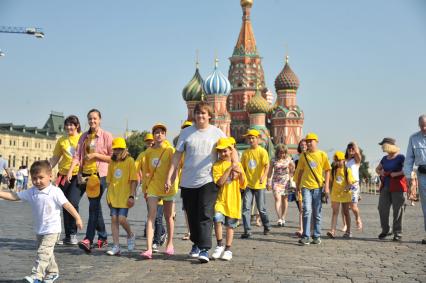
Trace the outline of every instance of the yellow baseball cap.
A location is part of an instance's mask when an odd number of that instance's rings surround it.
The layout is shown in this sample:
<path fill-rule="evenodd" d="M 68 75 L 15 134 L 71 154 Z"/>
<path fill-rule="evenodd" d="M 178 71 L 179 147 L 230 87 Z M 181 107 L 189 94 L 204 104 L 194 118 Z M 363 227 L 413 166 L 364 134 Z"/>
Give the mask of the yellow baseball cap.
<path fill-rule="evenodd" d="M 183 129 L 187 127 L 191 126 L 194 124 L 192 122 L 187 120 L 188 121 L 186 121 L 181 125 L 181 129 Z"/>
<path fill-rule="evenodd" d="M 307 140 L 314 140 L 318 141 L 318 136 L 314 133 L 308 133 L 305 138 Z"/>
<path fill-rule="evenodd" d="M 341 151 L 336 151 L 334 155 L 334 158 L 340 161 L 341 160 L 345 160 L 345 153 Z"/>
<path fill-rule="evenodd" d="M 229 142 L 232 144 L 230 145 L 235 145 L 236 144 L 236 140 L 231 136 L 230 138 L 229 136 Z"/>
<path fill-rule="evenodd" d="M 225 149 L 231 146 L 232 145 L 229 138 L 225 137 L 227 138 L 220 138 L 217 143 L 216 148 L 217 149 L 222 150 L 220 149 Z"/>
<path fill-rule="evenodd" d="M 154 139 L 153 135 L 151 133 L 147 133 L 145 136 L 144 141 L 149 141 Z"/>
<path fill-rule="evenodd" d="M 118 138 L 113 139 L 112 144 L 112 149 L 124 149 L 128 146 L 126 146 L 126 142 L 124 138 L 120 137 L 116 137 Z"/>
<path fill-rule="evenodd" d="M 167 131 L 167 129 L 165 125 L 161 123 L 159 123 L 155 124 L 152 128 L 152 132 L 153 134 L 155 130 L 159 128 L 163 129 L 166 133 Z"/>
<path fill-rule="evenodd" d="M 261 134 L 255 129 L 249 129 L 245 135 L 243 136 L 245 137 L 249 136 L 253 136 L 257 137 Z"/>

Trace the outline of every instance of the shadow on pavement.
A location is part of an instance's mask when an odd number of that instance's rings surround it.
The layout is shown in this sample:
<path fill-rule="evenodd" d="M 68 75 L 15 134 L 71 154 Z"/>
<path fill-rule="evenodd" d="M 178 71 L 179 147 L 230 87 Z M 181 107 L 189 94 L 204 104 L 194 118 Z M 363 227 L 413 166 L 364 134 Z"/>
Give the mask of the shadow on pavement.
<path fill-rule="evenodd" d="M 13 239 L 9 238 L 0 238 L 1 248 L 6 248 L 12 250 L 35 250 L 36 243 L 35 240 L 21 239 L 16 239 L 18 238 Z"/>

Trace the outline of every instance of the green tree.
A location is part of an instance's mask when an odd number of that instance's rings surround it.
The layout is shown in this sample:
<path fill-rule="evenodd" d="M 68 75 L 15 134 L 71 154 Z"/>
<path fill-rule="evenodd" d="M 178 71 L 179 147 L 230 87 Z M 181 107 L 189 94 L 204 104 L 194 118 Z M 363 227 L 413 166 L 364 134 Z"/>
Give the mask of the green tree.
<path fill-rule="evenodd" d="M 127 139 L 126 141 L 129 153 L 135 160 L 138 156 L 138 155 L 146 149 L 145 145 L 144 140 L 146 134 L 150 132 L 147 131 L 139 132 L 138 131 L 134 131 Z"/>
<path fill-rule="evenodd" d="M 369 162 L 366 161 L 366 158 L 364 154 L 362 149 L 360 149 L 361 157 L 361 164 L 359 170 L 359 174 L 360 180 L 365 180 L 367 177 L 367 180 L 369 180 L 371 179 L 371 175 L 369 172 Z"/>

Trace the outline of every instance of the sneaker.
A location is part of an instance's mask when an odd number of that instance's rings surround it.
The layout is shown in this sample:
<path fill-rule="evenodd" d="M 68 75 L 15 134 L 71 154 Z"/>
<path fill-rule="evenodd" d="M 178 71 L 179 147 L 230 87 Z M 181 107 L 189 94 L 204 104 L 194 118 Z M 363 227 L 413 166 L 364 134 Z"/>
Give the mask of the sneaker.
<path fill-rule="evenodd" d="M 221 258 L 223 260 L 230 261 L 232 258 L 232 252 L 230 250 L 226 250 L 226 252 L 225 250 Z"/>
<path fill-rule="evenodd" d="M 265 235 L 269 235 L 270 233 L 270 228 L 269 227 L 265 227 L 264 230 L 263 234 Z"/>
<path fill-rule="evenodd" d="M 402 241 L 402 235 L 396 234 L 395 234 L 393 238 L 393 241 L 400 242 Z"/>
<path fill-rule="evenodd" d="M 120 247 L 118 245 L 114 245 L 112 249 L 106 252 L 107 254 L 112 256 L 116 256 L 120 255 L 121 251 L 120 252 Z"/>
<path fill-rule="evenodd" d="M 309 238 L 301 238 L 298 242 L 299 244 L 304 245 L 309 245 L 310 243 Z"/>
<path fill-rule="evenodd" d="M 58 279 L 59 278 L 59 274 L 55 273 L 54 274 L 50 274 L 46 275 L 43 281 L 43 283 L 52 283 Z"/>
<path fill-rule="evenodd" d="M 277 227 L 282 227 L 283 222 L 282 221 L 280 218 L 277 222 Z"/>
<path fill-rule="evenodd" d="M 251 237 L 251 233 L 249 232 L 243 232 L 245 233 L 241 234 L 241 239 L 247 239 Z"/>
<path fill-rule="evenodd" d="M 321 244 L 321 238 L 319 237 L 317 238 L 313 238 L 313 241 L 310 243 L 315 244 Z"/>
<path fill-rule="evenodd" d="M 281 227 L 285 227 L 286 222 L 287 221 L 283 220 L 282 221 Z"/>
<path fill-rule="evenodd" d="M 167 234 L 166 232 L 160 236 L 160 241 L 159 245 L 161 246 L 166 242 L 167 238 Z"/>
<path fill-rule="evenodd" d="M 133 234 L 130 238 L 127 238 L 127 244 L 129 253 L 130 252 L 134 250 L 135 246 L 135 239 L 136 237 L 134 233 Z"/>
<path fill-rule="evenodd" d="M 79 248 L 84 250 L 85 251 L 89 253 L 91 252 L 91 244 L 89 240 L 87 239 L 85 239 L 81 241 L 78 244 Z"/>
<path fill-rule="evenodd" d="M 352 238 L 352 232 L 345 232 L 342 237 L 346 239 L 348 239 Z"/>
<path fill-rule="evenodd" d="M 202 263 L 208 263 L 209 261 L 209 257 L 208 250 L 207 250 L 204 249 L 199 252 L 198 260 Z"/>
<path fill-rule="evenodd" d="M 56 243 L 56 245 L 64 245 L 64 243 L 66 240 L 66 238 L 62 239 L 58 239 Z"/>
<path fill-rule="evenodd" d="M 26 276 L 23 280 L 24 282 L 31 283 L 41 283 L 42 281 L 38 279 L 33 278 L 35 277 L 30 276 Z"/>
<path fill-rule="evenodd" d="M 75 235 L 70 235 L 70 239 L 69 244 L 72 245 L 77 245 L 78 243 L 77 235 L 73 234 Z"/>
<path fill-rule="evenodd" d="M 104 240 L 102 239 L 98 239 L 97 246 L 98 249 L 100 249 L 108 247 L 108 242 L 105 238 Z"/>
<path fill-rule="evenodd" d="M 190 257 L 194 258 L 198 258 L 200 253 L 200 249 L 195 245 L 193 245 L 191 250 L 189 254 Z"/>
<path fill-rule="evenodd" d="M 379 234 L 378 237 L 380 240 L 384 240 L 387 236 L 389 236 L 393 234 L 389 232 L 387 233 L 382 232 L 382 233 Z"/>
<path fill-rule="evenodd" d="M 159 245 L 155 243 L 153 243 L 152 247 L 152 251 L 156 253 L 159 252 Z"/>
<path fill-rule="evenodd" d="M 225 247 L 223 246 L 216 246 L 216 247 L 212 255 L 213 260 L 214 259 L 216 259 L 220 258 L 225 249 Z"/>

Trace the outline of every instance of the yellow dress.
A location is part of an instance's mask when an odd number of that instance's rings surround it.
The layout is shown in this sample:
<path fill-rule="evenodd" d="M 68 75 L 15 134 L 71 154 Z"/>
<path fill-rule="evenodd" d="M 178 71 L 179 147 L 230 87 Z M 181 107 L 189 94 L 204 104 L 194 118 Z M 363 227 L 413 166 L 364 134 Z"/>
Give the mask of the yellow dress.
<path fill-rule="evenodd" d="M 345 177 L 344 170 L 343 166 L 342 168 L 337 168 L 336 171 L 335 175 L 333 179 L 331 195 L 331 201 L 333 202 L 346 203 L 350 203 L 352 198 L 352 193 L 349 189 L 345 190 L 349 183 L 350 184 L 354 184 L 355 182 L 350 168 L 347 168 L 347 180 Z"/>

